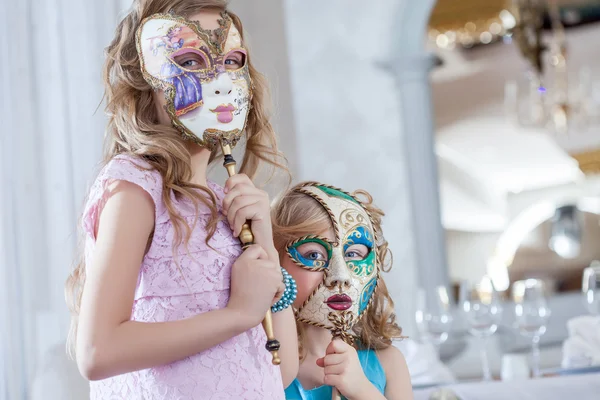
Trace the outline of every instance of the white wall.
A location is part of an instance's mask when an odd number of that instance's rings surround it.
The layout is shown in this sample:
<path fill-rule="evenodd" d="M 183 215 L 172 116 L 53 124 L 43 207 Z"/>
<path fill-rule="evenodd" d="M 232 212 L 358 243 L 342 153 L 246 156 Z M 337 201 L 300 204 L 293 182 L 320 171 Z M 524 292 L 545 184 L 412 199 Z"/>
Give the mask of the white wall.
<path fill-rule="evenodd" d="M 461 280 L 467 280 L 476 281 L 486 274 L 487 262 L 493 252 L 500 234 L 501 233 L 483 232 L 474 232 L 446 231 L 446 239 L 450 278 L 452 282 L 457 282 Z"/>
<path fill-rule="evenodd" d="M 316 180 L 352 191 L 359 188 L 369 190 L 378 205 L 386 212 L 384 233 L 394 254 L 394 266 L 391 273 L 383 276 L 397 305 L 398 318 L 408 334 L 414 333 L 413 310 L 413 295 L 417 280 L 411 224 L 411 210 L 403 136 L 400 120 L 400 108 L 394 78 L 380 67 L 380 63 L 391 60 L 390 49 L 394 27 L 393 16 L 399 1 L 384 0 L 368 4 L 360 0 L 345 1 L 287 0 L 285 4 L 286 26 L 290 59 L 293 106 L 297 135 L 296 157 L 298 161 L 296 180 Z"/>
<path fill-rule="evenodd" d="M 267 77 L 271 93 L 272 123 L 278 138 L 278 147 L 285 154 L 290 172 L 294 176 L 298 168 L 295 127 L 291 99 L 292 95 L 291 91 L 288 60 L 289 54 L 286 37 L 283 3 L 277 0 L 232 0 L 229 8 L 240 17 L 244 25 L 245 37 L 256 68 Z M 275 177 L 265 188 L 273 198 L 287 183 L 287 176 L 279 176 Z M 220 164 L 214 166 L 210 173 L 212 178 L 219 182 L 223 182 L 228 178 L 224 168 Z M 234 150 L 236 159 L 241 160 L 241 147 Z M 261 184 L 265 182 L 266 176 L 258 176 L 257 183 Z"/>

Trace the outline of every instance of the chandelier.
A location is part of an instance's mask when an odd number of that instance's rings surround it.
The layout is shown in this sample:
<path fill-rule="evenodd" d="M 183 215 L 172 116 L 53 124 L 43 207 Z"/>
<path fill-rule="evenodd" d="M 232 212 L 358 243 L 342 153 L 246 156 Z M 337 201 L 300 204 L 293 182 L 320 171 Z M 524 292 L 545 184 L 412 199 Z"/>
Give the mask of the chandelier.
<path fill-rule="evenodd" d="M 523 127 L 539 127 L 551 130 L 558 134 L 566 134 L 575 129 L 583 131 L 588 121 L 586 104 L 591 104 L 591 73 L 586 67 L 580 71 L 578 84 L 574 87 L 569 84 L 568 75 L 568 54 L 564 27 L 561 21 L 558 5 L 555 0 L 513 0 L 511 10 L 517 22 L 512 31 L 513 42 L 527 61 L 529 67 L 521 81 L 506 81 L 504 97 L 506 112 L 510 119 Z M 544 17 L 550 20 L 550 34 L 544 35 Z M 548 44 L 543 40 L 549 36 Z"/>
<path fill-rule="evenodd" d="M 477 46 L 490 44 L 502 40 L 515 25 L 516 21 L 514 17 L 507 8 L 507 0 L 437 0 L 429 21 L 428 34 L 429 42 L 434 46 L 442 50 L 467 49 Z"/>
<path fill-rule="evenodd" d="M 583 219 L 582 212 L 578 209 L 577 205 L 571 204 L 567 204 L 556 208 L 554 216 L 551 219 L 552 228 L 551 229 L 551 236 L 548 245 L 551 250 L 564 259 L 572 259 L 580 256 L 582 242 L 583 230 Z"/>

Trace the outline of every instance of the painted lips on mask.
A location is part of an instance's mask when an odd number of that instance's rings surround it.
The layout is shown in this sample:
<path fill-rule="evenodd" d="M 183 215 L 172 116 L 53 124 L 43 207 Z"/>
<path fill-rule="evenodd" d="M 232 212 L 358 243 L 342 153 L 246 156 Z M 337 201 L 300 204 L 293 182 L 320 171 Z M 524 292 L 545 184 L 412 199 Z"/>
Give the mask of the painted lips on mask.
<path fill-rule="evenodd" d="M 228 123 L 232 121 L 233 119 L 233 112 L 234 112 L 236 108 L 230 103 L 231 104 L 222 104 L 213 109 L 209 110 L 217 115 L 217 120 L 222 123 Z"/>
<path fill-rule="evenodd" d="M 335 294 L 337 295 L 330 296 L 325 302 L 329 307 L 335 310 L 340 311 L 346 310 L 352 307 L 352 299 L 348 295 L 344 294 Z"/>

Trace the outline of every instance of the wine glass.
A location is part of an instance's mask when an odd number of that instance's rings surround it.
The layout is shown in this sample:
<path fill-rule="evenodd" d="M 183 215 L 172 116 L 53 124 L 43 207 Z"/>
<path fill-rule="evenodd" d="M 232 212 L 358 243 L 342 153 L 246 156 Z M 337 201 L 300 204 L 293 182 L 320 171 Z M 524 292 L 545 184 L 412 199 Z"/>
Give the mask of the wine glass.
<path fill-rule="evenodd" d="M 516 324 L 520 334 L 531 339 L 532 343 L 532 374 L 535 378 L 540 376 L 539 359 L 539 344 L 541 336 L 546 332 L 548 320 L 550 316 L 550 310 L 547 304 L 545 296 L 545 286 L 543 281 L 536 279 L 528 279 L 513 283 L 513 300 L 515 304 L 515 308 Z"/>
<path fill-rule="evenodd" d="M 582 285 L 582 290 L 588 310 L 593 316 L 600 316 L 600 261 L 593 261 L 589 267 L 584 269 Z"/>
<path fill-rule="evenodd" d="M 468 326 L 469 333 L 479 340 L 483 376 L 483 380 L 490 381 L 492 378 L 486 349 L 487 339 L 497 331 L 502 313 L 502 308 L 496 291 L 491 280 L 488 276 L 484 276 L 480 282 L 472 286 L 467 281 L 461 284 L 462 309 L 465 315 Z"/>
<path fill-rule="evenodd" d="M 447 340 L 451 329 L 452 321 L 452 317 L 450 307 L 450 301 L 447 289 L 443 286 L 438 286 L 429 297 L 423 288 L 419 289 L 417 296 L 417 310 L 415 316 L 418 329 L 422 338 L 433 345 L 439 356 L 439 346 Z"/>

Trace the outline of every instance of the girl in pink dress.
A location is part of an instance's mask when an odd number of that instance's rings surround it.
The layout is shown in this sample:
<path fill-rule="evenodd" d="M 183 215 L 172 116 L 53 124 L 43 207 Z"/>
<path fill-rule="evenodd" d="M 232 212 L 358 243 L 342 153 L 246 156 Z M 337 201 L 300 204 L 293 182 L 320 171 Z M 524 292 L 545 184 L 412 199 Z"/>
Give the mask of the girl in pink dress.
<path fill-rule="evenodd" d="M 115 37 L 108 48 L 104 73 L 109 120 L 104 165 L 90 191 L 81 221 L 86 240 L 82 259 L 67 281 L 67 293 L 73 316 L 70 340 L 80 372 L 90 380 L 91 399 L 284 399 L 284 388 L 297 376 L 298 358 L 294 318 L 289 305 L 294 299 L 293 284 L 283 278 L 273 241 L 268 195 L 254 186 L 251 180 L 263 159 L 278 168 L 275 137 L 263 104 L 265 81 L 251 66 L 238 17 L 225 11 L 226 0 L 138 0 L 117 28 Z M 208 180 L 205 172 L 215 157 L 215 137 L 233 144 L 244 134 L 247 141 L 239 174 L 228 179 L 224 188 Z M 265 348 L 266 336 L 260 324 L 269 308 L 273 311 L 274 332 L 280 343 L 281 366 L 273 366 L 271 354 Z M 255 243 L 243 252 L 237 238 L 245 221 L 250 221 Z M 157 38 L 164 36 L 177 46 L 156 46 Z"/>

